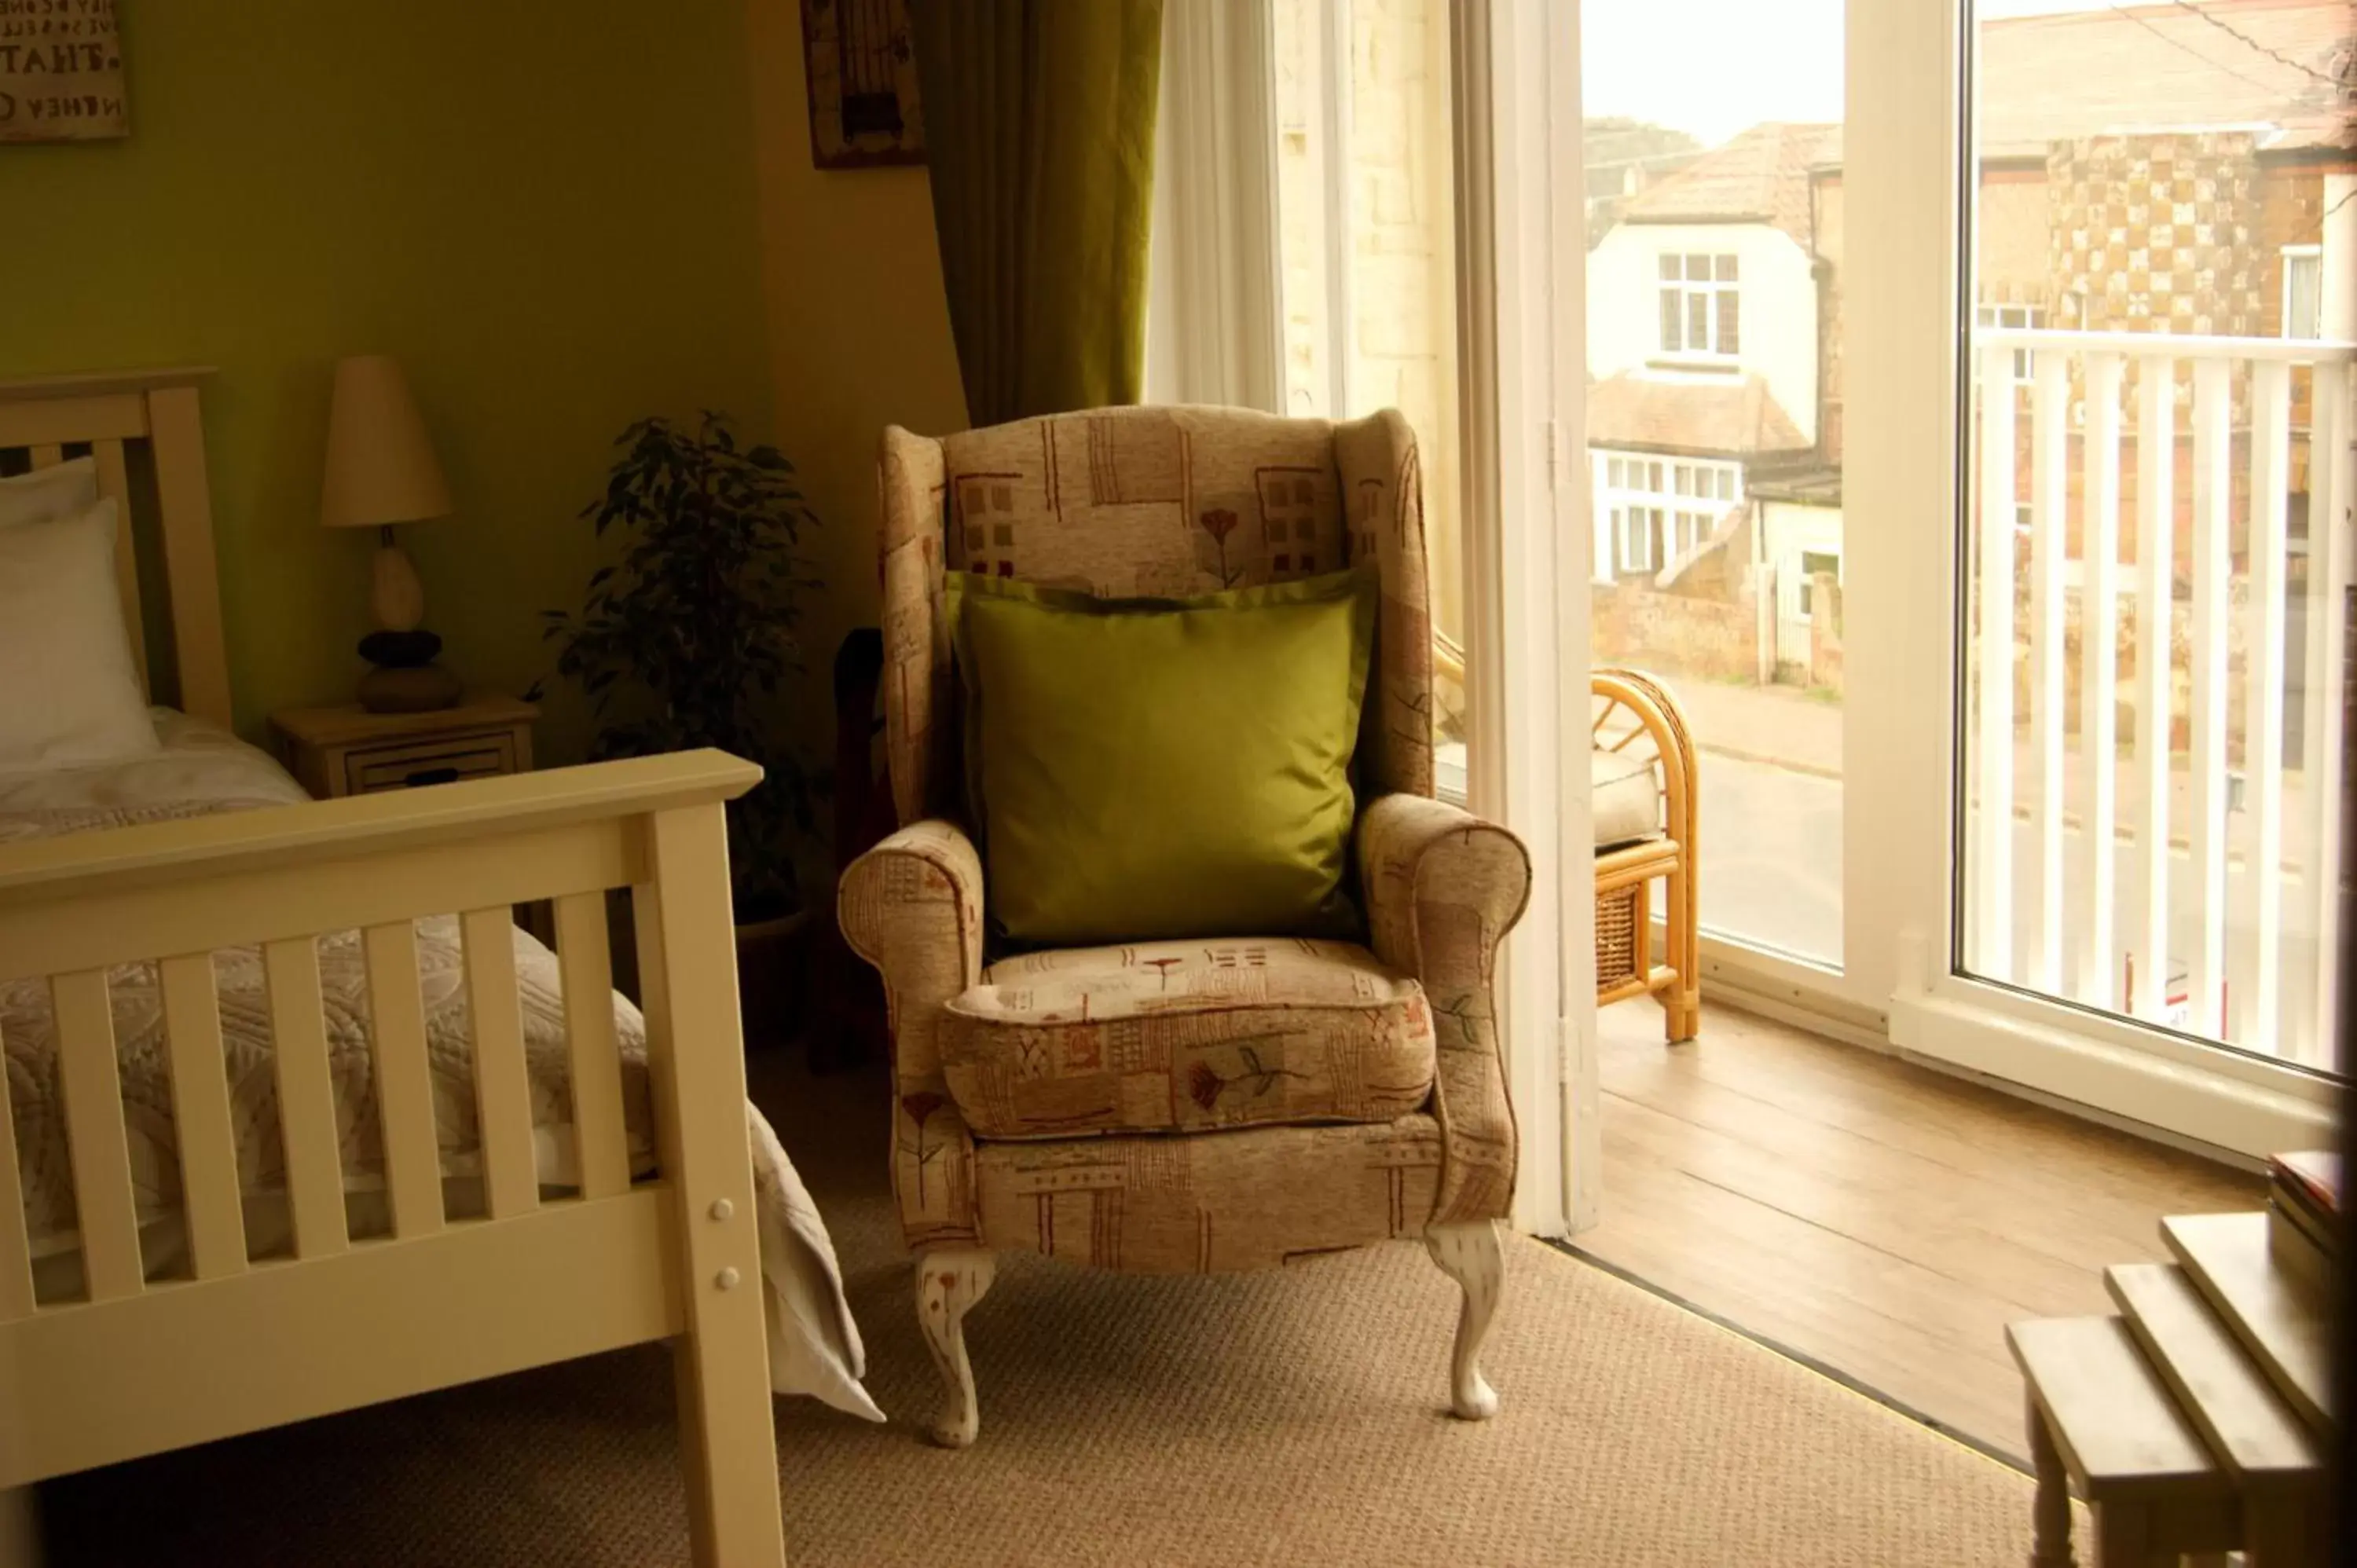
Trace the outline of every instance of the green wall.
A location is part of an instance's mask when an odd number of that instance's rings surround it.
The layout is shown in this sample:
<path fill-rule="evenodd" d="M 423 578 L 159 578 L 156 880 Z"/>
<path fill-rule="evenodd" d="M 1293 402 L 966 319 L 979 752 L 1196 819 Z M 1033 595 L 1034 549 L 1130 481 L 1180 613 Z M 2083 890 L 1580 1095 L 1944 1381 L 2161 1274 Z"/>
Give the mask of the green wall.
<path fill-rule="evenodd" d="M 386 351 L 405 364 L 457 499 L 457 517 L 405 530 L 449 663 L 473 682 L 514 693 L 547 669 L 537 610 L 573 605 L 597 553 L 577 510 L 600 490 L 608 442 L 635 415 L 725 407 L 764 437 L 771 421 L 743 0 L 135 0 L 122 7 L 132 135 L 119 142 L 0 148 L 0 375 L 161 365 L 215 365 L 204 402 L 231 656 L 242 727 L 253 734 L 274 706 L 345 699 L 362 667 L 351 647 L 365 629 L 370 534 L 316 526 L 330 366 L 343 352 Z M 571 693 L 553 689 L 540 740 L 549 761 L 577 757 L 587 721 Z"/>

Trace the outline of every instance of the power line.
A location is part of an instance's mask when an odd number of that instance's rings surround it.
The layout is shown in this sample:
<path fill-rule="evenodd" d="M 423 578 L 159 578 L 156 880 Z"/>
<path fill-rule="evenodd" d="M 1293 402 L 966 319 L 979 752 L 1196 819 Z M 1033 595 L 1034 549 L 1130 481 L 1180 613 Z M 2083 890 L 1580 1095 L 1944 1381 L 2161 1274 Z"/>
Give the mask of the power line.
<path fill-rule="evenodd" d="M 2187 42 L 2163 30 L 2146 18 L 2125 7 L 2131 0 L 2106 0 L 2111 12 L 2132 22 L 2166 44 L 2245 83 L 2273 93 L 2280 93 L 2282 89 L 2279 83 L 2264 81 L 2236 70 L 2209 56 Z M 2208 20 L 2206 15 L 2181 0 L 2171 0 Z"/>
<path fill-rule="evenodd" d="M 2347 85 L 2338 78 L 2318 70 L 2261 43 L 2187 0 L 2170 0 L 2171 4 L 2241 42 L 2254 50 L 2339 92 L 2346 91 Z"/>

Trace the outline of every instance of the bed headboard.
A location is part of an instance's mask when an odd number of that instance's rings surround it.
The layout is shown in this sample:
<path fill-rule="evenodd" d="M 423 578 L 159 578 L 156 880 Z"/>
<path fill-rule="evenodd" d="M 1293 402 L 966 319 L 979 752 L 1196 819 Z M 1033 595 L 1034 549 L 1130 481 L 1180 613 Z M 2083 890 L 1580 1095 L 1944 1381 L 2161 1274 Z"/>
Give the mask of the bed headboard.
<path fill-rule="evenodd" d="M 135 659 L 151 698 L 228 727 L 232 716 L 198 388 L 209 368 L 0 379 L 0 473 L 42 467 L 86 453 L 95 457 L 102 493 L 115 499 L 120 510 L 117 574 Z"/>

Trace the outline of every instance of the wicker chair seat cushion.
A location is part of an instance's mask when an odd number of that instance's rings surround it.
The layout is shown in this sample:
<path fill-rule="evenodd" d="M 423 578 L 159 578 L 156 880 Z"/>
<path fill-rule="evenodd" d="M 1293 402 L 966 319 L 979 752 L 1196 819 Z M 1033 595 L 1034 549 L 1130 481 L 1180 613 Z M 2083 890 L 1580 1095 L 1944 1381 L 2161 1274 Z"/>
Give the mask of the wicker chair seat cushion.
<path fill-rule="evenodd" d="M 1170 942 L 1039 951 L 1001 961 L 946 1006 L 939 1036 L 946 1084 L 971 1133 L 983 1139 L 1066 1137 L 1085 1133 L 1201 1131 L 1253 1125 L 1331 1122 L 1383 1123 L 1426 1107 L 1437 1069 L 1433 1019 L 1421 986 L 1354 943 L 1289 938 Z"/>
<path fill-rule="evenodd" d="M 1592 804 L 1596 848 L 1600 851 L 1658 836 L 1663 829 L 1660 789 L 1652 757 L 1598 749 L 1591 754 Z"/>

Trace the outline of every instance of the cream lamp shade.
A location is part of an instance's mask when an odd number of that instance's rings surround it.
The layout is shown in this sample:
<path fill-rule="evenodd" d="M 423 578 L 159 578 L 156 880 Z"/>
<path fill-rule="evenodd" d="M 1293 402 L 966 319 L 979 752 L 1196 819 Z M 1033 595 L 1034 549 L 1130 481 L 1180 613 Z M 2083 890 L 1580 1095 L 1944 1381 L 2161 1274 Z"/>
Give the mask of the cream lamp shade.
<path fill-rule="evenodd" d="M 385 355 L 346 357 L 336 365 L 321 508 L 321 522 L 328 527 L 376 527 L 447 516 L 454 510 L 448 489 L 421 415 L 398 363 Z"/>

